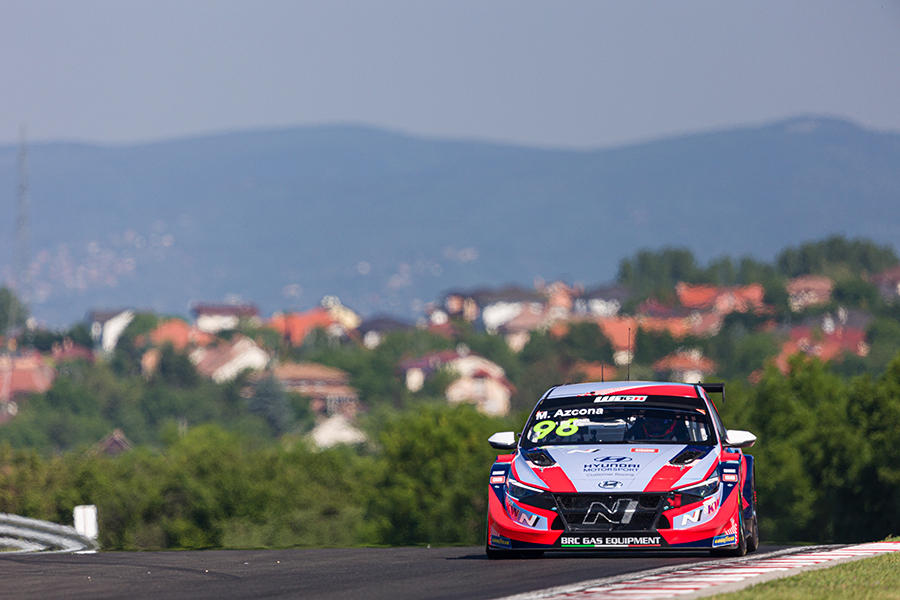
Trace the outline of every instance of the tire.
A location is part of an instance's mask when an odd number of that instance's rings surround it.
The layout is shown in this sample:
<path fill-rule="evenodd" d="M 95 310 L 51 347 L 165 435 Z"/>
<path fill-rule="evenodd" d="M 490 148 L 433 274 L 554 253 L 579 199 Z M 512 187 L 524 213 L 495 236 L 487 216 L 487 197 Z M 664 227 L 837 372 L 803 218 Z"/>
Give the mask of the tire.
<path fill-rule="evenodd" d="M 758 520 L 755 511 L 751 523 L 751 531 L 746 543 L 747 549 L 747 553 L 755 552 L 758 548 L 759 544 L 759 537 Z"/>

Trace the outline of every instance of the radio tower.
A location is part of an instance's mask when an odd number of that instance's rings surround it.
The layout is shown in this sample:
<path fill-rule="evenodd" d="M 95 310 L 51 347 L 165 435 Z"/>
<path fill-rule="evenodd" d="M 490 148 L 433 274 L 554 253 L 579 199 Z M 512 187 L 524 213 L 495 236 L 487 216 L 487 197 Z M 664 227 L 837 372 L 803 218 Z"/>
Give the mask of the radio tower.
<path fill-rule="evenodd" d="M 28 189 L 28 153 L 26 135 L 26 127 L 23 123 L 21 130 L 21 140 L 18 165 L 17 207 L 15 229 L 15 241 L 13 270 L 14 288 L 20 304 L 20 311 L 10 310 L 8 329 L 9 334 L 21 322 L 28 318 L 29 307 L 31 299 L 30 238 L 30 224 L 29 220 L 30 204 Z"/>
<path fill-rule="evenodd" d="M 26 129 L 24 124 L 21 129 L 21 142 L 19 154 L 19 179 L 17 189 L 17 205 L 15 229 L 15 238 L 12 291 L 8 308 L 7 323 L 3 323 L 4 342 L 0 357 L 0 414 L 16 414 L 15 403 L 11 402 L 12 373 L 15 359 L 11 351 L 14 347 L 11 339 L 18 324 L 28 317 L 28 304 L 31 294 L 30 286 L 29 225 L 29 203 L 27 173 L 28 169 L 26 135 Z M 26 343 L 30 346 L 31 339 L 26 339 Z M 26 331 L 26 337 L 30 338 L 30 332 Z"/>

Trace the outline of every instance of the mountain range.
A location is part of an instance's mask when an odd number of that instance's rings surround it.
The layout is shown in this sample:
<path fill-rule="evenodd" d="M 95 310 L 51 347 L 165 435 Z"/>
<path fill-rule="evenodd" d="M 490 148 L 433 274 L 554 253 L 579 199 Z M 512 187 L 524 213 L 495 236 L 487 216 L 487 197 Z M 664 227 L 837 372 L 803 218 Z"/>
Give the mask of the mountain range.
<path fill-rule="evenodd" d="M 307 309 L 331 294 L 362 315 L 385 313 L 411 318 L 447 290 L 516 283 L 528 286 L 537 278 L 597 285 L 614 279 L 620 260 L 643 248 L 687 247 L 702 261 L 725 255 L 771 259 L 780 249 L 836 233 L 900 247 L 900 134 L 871 131 L 841 119 L 805 115 L 765 125 L 685 135 L 612 148 L 585 150 L 535 148 L 468 140 L 430 139 L 363 126 L 339 125 L 238 132 L 126 146 L 44 142 L 27 147 L 32 313 L 42 322 L 60 327 L 82 318 L 88 310 L 130 307 L 186 316 L 195 301 L 254 302 L 264 312 Z M 11 281 L 20 147 L 0 146 L 0 190 L 8 190 L 1 234 L 3 281 Z"/>

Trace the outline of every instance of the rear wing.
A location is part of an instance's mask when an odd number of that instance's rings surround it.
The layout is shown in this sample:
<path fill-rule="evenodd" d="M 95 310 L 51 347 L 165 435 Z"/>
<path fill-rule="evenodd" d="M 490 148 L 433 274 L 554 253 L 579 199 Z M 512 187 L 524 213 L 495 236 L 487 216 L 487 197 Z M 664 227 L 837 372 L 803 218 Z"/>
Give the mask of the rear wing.
<path fill-rule="evenodd" d="M 724 388 L 725 384 L 721 382 L 717 383 L 702 383 L 698 384 L 703 390 L 709 394 L 713 393 L 717 393 L 722 395 L 722 401 L 724 404 Z"/>

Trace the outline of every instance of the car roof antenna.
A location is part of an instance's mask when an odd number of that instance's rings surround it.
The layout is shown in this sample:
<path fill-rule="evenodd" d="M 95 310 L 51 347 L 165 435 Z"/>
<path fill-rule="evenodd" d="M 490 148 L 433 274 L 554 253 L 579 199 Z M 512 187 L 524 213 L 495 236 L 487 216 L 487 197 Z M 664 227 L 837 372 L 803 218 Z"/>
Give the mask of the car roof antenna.
<path fill-rule="evenodd" d="M 605 383 L 604 366 L 601 362 L 601 382 L 604 383 Z"/>
<path fill-rule="evenodd" d="M 628 331 L 628 353 L 627 357 L 628 361 L 626 381 L 630 381 L 630 365 L 632 361 L 633 357 L 633 351 L 631 333 L 631 329 L 629 326 Z"/>

